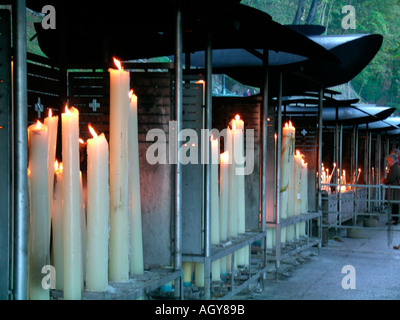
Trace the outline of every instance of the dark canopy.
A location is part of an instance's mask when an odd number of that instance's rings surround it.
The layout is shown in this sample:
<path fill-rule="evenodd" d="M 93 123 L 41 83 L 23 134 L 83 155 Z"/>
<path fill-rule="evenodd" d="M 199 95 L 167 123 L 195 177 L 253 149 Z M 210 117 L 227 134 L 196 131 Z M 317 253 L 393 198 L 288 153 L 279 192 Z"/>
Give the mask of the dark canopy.
<path fill-rule="evenodd" d="M 322 114 L 324 126 L 333 126 L 337 123 L 346 126 L 360 125 L 369 123 L 373 123 L 387 118 L 393 114 L 396 109 L 389 107 L 379 107 L 371 105 L 349 105 L 345 106 L 344 104 L 340 106 L 324 105 Z M 295 116 L 305 116 L 316 115 L 318 112 L 318 107 L 283 106 L 283 114 L 288 117 Z"/>
<path fill-rule="evenodd" d="M 49 4 L 55 6 L 57 14 L 57 30 L 44 30 L 40 23 L 35 25 L 41 50 L 51 58 L 69 65 L 77 63 L 108 63 L 114 55 L 123 60 L 173 55 L 175 51 L 175 21 L 177 0 L 127 1 L 114 1 L 111 7 L 110 2 L 45 0 L 27 0 L 27 6 L 39 12 L 43 6 Z M 286 26 L 275 23 L 267 13 L 239 4 L 239 0 L 209 1 L 187 1 L 183 2 L 183 52 L 192 52 L 205 50 L 207 32 L 212 31 L 213 49 L 248 48 L 252 50 L 258 48 L 289 52 L 298 55 L 318 59 L 327 59 L 338 62 L 336 57 L 312 40 Z"/>
<path fill-rule="evenodd" d="M 277 54 L 272 52 L 270 55 L 270 90 L 271 94 L 276 96 L 278 93 L 279 75 L 282 71 L 283 77 L 283 87 L 284 95 L 291 95 L 298 94 L 305 91 L 318 91 L 322 88 L 327 88 L 349 82 L 369 64 L 382 46 L 383 37 L 379 35 L 346 35 L 344 36 L 314 36 L 310 38 L 323 46 L 339 58 L 340 62 L 339 64 L 329 61 L 324 61 L 312 59 L 306 59 L 292 54 L 282 53 Z M 258 67 L 253 57 L 250 64 L 245 67 L 243 60 L 239 62 L 242 65 L 217 67 L 213 68 L 216 73 L 224 73 L 245 84 L 258 87 L 262 87 L 264 79 L 264 74 L 261 67 L 261 61 L 258 61 Z"/>

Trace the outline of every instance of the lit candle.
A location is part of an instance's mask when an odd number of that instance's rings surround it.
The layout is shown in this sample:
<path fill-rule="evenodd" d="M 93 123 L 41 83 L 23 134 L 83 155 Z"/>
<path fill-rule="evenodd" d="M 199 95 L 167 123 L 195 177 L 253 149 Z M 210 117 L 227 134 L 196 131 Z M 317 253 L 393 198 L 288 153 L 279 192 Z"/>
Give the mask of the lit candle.
<path fill-rule="evenodd" d="M 129 197 L 128 144 L 129 99 L 129 88 L 130 76 L 129 72 L 123 70 L 119 61 L 115 59 L 114 60 L 119 70 L 109 69 L 110 75 L 110 242 L 109 281 L 116 282 L 125 282 L 129 280 Z"/>
<path fill-rule="evenodd" d="M 129 145 L 130 191 L 130 210 L 131 228 L 130 237 L 131 241 L 130 246 L 131 250 L 130 255 L 130 275 L 140 275 L 144 273 L 143 249 L 142 228 L 141 205 L 140 180 L 139 155 L 138 128 L 138 99 L 131 89 L 129 96 L 130 98 L 130 119 L 129 126 L 130 130 L 129 139 L 130 140 Z"/>
<path fill-rule="evenodd" d="M 302 156 L 299 151 L 297 151 L 294 157 L 294 192 L 293 196 L 294 210 L 294 215 L 296 216 L 300 215 L 301 211 L 301 174 Z M 296 237 L 298 238 L 300 234 L 300 228 L 301 224 L 299 223 L 298 222 L 295 226 L 296 230 Z"/>
<path fill-rule="evenodd" d="M 94 138 L 87 140 L 87 232 L 86 281 L 86 288 L 88 291 L 101 292 L 106 291 L 108 284 L 108 256 L 109 222 L 109 210 L 110 206 L 109 197 L 109 154 L 108 143 L 104 134 L 98 135 L 90 125 L 89 129 Z"/>
<path fill-rule="evenodd" d="M 238 228 L 237 224 L 238 218 L 238 185 L 237 178 L 235 170 L 236 169 L 235 158 L 234 145 L 236 130 L 236 122 L 232 120 L 232 131 L 228 126 L 227 133 L 227 137 L 228 143 L 227 143 L 230 162 L 229 169 L 229 193 L 228 216 L 228 237 L 232 238 L 236 237 L 238 233 Z"/>
<path fill-rule="evenodd" d="M 49 228 L 48 209 L 49 201 L 48 203 L 47 155 L 48 133 L 48 127 L 38 122 L 28 128 L 28 144 L 30 197 L 29 201 L 30 205 L 29 220 L 29 247 L 28 260 L 29 290 L 28 295 L 30 300 L 50 300 L 49 290 L 43 289 L 42 284 L 43 275 L 42 268 L 50 264 L 50 241 L 48 232 Z"/>
<path fill-rule="evenodd" d="M 302 160 L 302 156 L 299 151 L 297 151 L 294 157 L 295 161 L 294 172 L 294 200 L 293 198 L 294 204 L 294 214 L 298 216 L 301 212 L 301 176 Z"/>
<path fill-rule="evenodd" d="M 220 201 L 219 205 L 220 213 L 220 241 L 225 243 L 228 239 L 228 212 L 229 190 L 229 154 L 230 153 L 226 152 L 220 155 Z M 221 273 L 222 276 L 226 276 L 227 272 L 227 259 L 224 257 L 220 259 Z"/>
<path fill-rule="evenodd" d="M 53 265 L 56 271 L 56 290 L 64 290 L 63 282 L 64 284 L 64 273 L 63 240 L 63 214 L 62 216 L 63 208 L 63 183 L 62 179 L 63 173 L 63 164 L 56 161 L 54 166 L 55 170 L 55 180 L 54 193 L 52 207 L 52 232 L 53 254 Z"/>
<path fill-rule="evenodd" d="M 211 245 L 218 245 L 220 242 L 220 232 L 219 193 L 218 177 L 219 147 L 218 139 L 211 138 L 211 202 Z M 220 281 L 220 260 L 216 260 L 212 262 L 212 281 Z"/>
<path fill-rule="evenodd" d="M 308 165 L 302 158 L 301 175 L 301 213 L 304 214 L 308 213 Z M 304 221 L 300 223 L 300 227 L 299 236 L 304 236 L 305 234 L 305 230 L 306 224 Z"/>
<path fill-rule="evenodd" d="M 86 206 L 84 197 L 83 182 L 82 173 L 80 170 L 80 206 L 81 228 L 81 233 L 82 255 L 82 290 L 84 290 L 84 283 L 86 280 L 86 255 L 87 237 L 87 233 L 86 212 Z"/>
<path fill-rule="evenodd" d="M 48 137 L 47 158 L 48 180 L 48 184 L 49 216 L 49 238 L 51 233 L 51 214 L 53 197 L 54 181 L 54 166 L 56 153 L 58 126 L 59 116 L 53 116 L 52 110 L 49 108 L 49 114 L 47 118 L 45 118 L 44 123 L 48 129 Z"/>
<path fill-rule="evenodd" d="M 282 219 L 287 219 L 288 215 L 289 191 L 289 183 L 291 168 L 291 159 L 293 155 L 294 149 L 294 145 L 295 129 L 290 121 L 286 123 L 283 129 L 282 135 L 281 158 L 281 195 L 280 199 L 281 203 L 280 208 L 281 208 L 280 213 Z M 284 243 L 286 242 L 286 228 L 281 228 L 281 242 Z"/>
<path fill-rule="evenodd" d="M 74 108 L 69 109 L 66 106 L 66 110 L 62 117 L 62 146 L 63 168 L 63 233 L 64 267 L 64 300 L 81 300 L 82 276 L 82 253 L 81 230 L 80 193 L 79 131 L 79 111 Z"/>
<path fill-rule="evenodd" d="M 235 136 L 234 147 L 236 163 L 236 168 L 244 170 L 244 162 L 238 160 L 244 160 L 244 122 L 238 114 L 235 118 L 237 134 L 236 132 Z M 238 189 L 238 234 L 245 234 L 245 178 L 244 174 L 239 174 L 236 172 L 237 177 Z M 248 265 L 248 247 L 240 249 L 237 253 L 237 261 L 238 265 L 244 266 Z"/>

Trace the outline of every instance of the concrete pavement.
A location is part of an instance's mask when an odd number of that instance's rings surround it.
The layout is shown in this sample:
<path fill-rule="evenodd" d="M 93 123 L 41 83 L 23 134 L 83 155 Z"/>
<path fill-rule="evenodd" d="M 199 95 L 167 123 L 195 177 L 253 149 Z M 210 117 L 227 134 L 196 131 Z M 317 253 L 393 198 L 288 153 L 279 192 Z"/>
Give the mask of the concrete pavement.
<path fill-rule="evenodd" d="M 235 296 L 234 299 L 253 300 L 396 300 L 400 299 L 400 250 L 394 250 L 393 245 L 400 245 L 400 226 L 393 226 L 394 231 L 390 233 L 386 230 L 363 229 L 362 237 L 357 239 L 349 238 L 345 229 L 338 231 L 330 238 L 327 246 L 320 249 L 313 248 L 308 251 L 293 257 L 292 262 L 296 259 L 302 261 L 299 265 L 286 264 L 288 275 L 275 280 L 265 280 L 265 289 L 262 293 L 256 290 Z M 387 228 L 384 219 L 378 222 L 378 227 Z M 355 284 L 355 289 L 344 289 L 342 285 L 344 281 L 344 287 Z M 349 266 L 343 270 L 344 266 Z"/>

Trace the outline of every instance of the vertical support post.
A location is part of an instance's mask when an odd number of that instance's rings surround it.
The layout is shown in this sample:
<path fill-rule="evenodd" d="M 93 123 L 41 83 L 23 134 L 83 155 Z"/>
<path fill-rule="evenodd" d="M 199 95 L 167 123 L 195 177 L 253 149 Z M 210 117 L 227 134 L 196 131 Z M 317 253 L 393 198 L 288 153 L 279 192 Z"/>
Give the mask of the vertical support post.
<path fill-rule="evenodd" d="M 0 215 L 0 300 L 9 300 L 9 291 L 11 284 L 11 264 L 12 248 L 11 244 L 12 226 L 12 149 L 12 95 L 11 91 L 12 87 L 11 66 L 11 31 L 10 10 L 0 10 L 0 95 L 2 102 L 0 105 L 0 153 L 2 156 L 2 161 L 0 161 L 0 190 L 2 190 L 0 197 L 0 206 L 2 209 Z"/>
<path fill-rule="evenodd" d="M 355 162 L 355 171 L 354 184 L 357 185 L 358 181 L 357 182 L 358 170 L 358 157 L 359 137 L 359 132 L 358 125 L 356 125 L 354 129 L 355 143 L 354 151 L 355 155 L 354 154 Z M 357 188 L 355 185 L 354 190 L 354 197 L 356 206 L 355 207 L 355 211 L 356 213 L 353 219 L 355 226 L 357 223 L 357 213 L 358 209 L 357 202 Z"/>
<path fill-rule="evenodd" d="M 372 163 L 371 159 L 372 153 L 372 133 L 369 129 L 367 132 L 368 146 L 368 156 L 367 160 L 368 180 L 368 201 L 367 203 L 368 213 L 371 213 L 371 183 Z"/>
<path fill-rule="evenodd" d="M 318 179 L 317 200 L 317 208 L 318 212 L 322 212 L 322 200 L 321 189 L 322 191 L 321 181 L 320 177 L 322 172 L 322 148 L 323 126 L 323 116 L 322 118 L 323 110 L 323 89 L 320 89 L 319 96 L 318 122 L 318 157 L 317 161 L 318 165 Z"/>
<path fill-rule="evenodd" d="M 277 273 L 280 266 L 281 242 L 281 229 L 280 225 L 281 203 L 281 168 L 282 132 L 282 86 L 283 76 L 281 71 L 279 78 L 279 89 L 277 109 L 277 144 L 276 165 L 277 169 L 276 176 L 277 181 L 276 186 L 276 265 Z"/>
<path fill-rule="evenodd" d="M 381 153 L 382 135 L 380 131 L 377 136 L 377 157 L 376 174 L 376 190 L 378 203 L 378 207 L 380 208 L 382 204 L 381 202 L 382 198 L 381 195 L 381 189 L 377 187 L 378 186 L 380 185 L 381 177 Z"/>
<path fill-rule="evenodd" d="M 205 215 L 204 219 L 205 227 L 205 264 L 204 268 L 205 272 L 204 284 L 205 292 L 205 299 L 210 299 L 211 295 L 211 166 L 211 144 L 209 139 L 209 135 L 206 135 L 207 139 L 208 140 L 202 143 L 206 143 L 208 161 L 205 165 Z M 205 129 L 210 131 L 212 128 L 212 36 L 209 30 L 207 36 L 206 61 L 206 96 L 205 125 Z"/>
<path fill-rule="evenodd" d="M 13 278 L 14 300 L 27 300 L 27 277 L 28 213 L 27 170 L 28 166 L 27 119 L 27 62 L 26 33 L 26 4 L 25 0 L 15 0 L 12 8 L 14 29 L 13 36 L 14 58 L 14 97 L 15 101 L 14 108 L 14 208 L 14 271 Z"/>
<path fill-rule="evenodd" d="M 176 30 L 175 75 L 175 117 L 177 124 L 177 132 L 178 136 L 176 155 L 177 162 L 175 166 L 175 219 L 175 245 L 174 266 L 175 270 L 182 270 L 182 166 L 179 160 L 179 151 L 182 143 L 179 139 L 179 134 L 182 130 L 183 122 L 183 83 L 182 85 L 183 77 L 183 55 L 182 32 L 182 8 L 181 3 L 177 6 L 176 17 Z M 180 294 L 182 297 L 183 293 L 182 287 L 183 285 L 183 280 L 181 277 L 179 281 L 179 287 L 175 286 L 176 295 Z"/>
<path fill-rule="evenodd" d="M 264 48 L 264 77 L 263 98 L 261 114 L 262 116 L 260 120 L 262 137 L 262 142 L 260 145 L 261 149 L 260 156 L 260 193 L 261 231 L 266 232 L 267 199 L 267 155 L 268 133 L 268 102 L 269 97 L 268 92 L 269 78 L 269 51 Z M 264 264 L 267 265 L 267 237 L 265 234 L 264 242 L 263 246 L 264 254 Z M 250 251 L 250 259 L 251 257 L 251 249 Z M 266 276 L 264 274 L 264 279 Z"/>
<path fill-rule="evenodd" d="M 317 208 L 318 212 L 322 212 L 322 182 L 320 178 L 322 171 L 322 155 L 323 133 L 323 97 L 324 93 L 321 87 L 319 94 L 319 98 L 318 119 L 318 189 L 317 191 L 318 195 Z M 322 218 L 320 216 L 318 219 L 318 238 L 322 240 L 322 230 L 321 226 L 322 222 Z M 309 237 L 311 236 L 312 226 L 312 220 L 309 220 L 310 226 Z M 319 247 L 320 249 L 321 244 L 320 242 Z"/>

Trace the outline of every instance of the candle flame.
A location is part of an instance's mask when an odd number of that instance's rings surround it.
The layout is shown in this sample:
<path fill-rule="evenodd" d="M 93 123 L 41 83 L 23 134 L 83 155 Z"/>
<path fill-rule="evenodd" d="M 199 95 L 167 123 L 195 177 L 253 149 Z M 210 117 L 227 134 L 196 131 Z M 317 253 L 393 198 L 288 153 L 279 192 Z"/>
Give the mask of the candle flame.
<path fill-rule="evenodd" d="M 301 154 L 299 150 L 297 150 L 296 153 L 297 156 L 301 156 Z"/>
<path fill-rule="evenodd" d="M 122 66 L 120 61 L 115 58 L 113 58 L 115 64 L 119 70 L 120 72 L 122 70 Z"/>
<path fill-rule="evenodd" d="M 36 129 L 39 130 L 41 129 L 42 125 L 40 121 L 38 120 L 37 122 Z"/>
<path fill-rule="evenodd" d="M 84 145 L 85 144 L 84 140 L 80 138 L 79 141 L 80 144 Z"/>
<path fill-rule="evenodd" d="M 47 117 L 52 118 L 53 116 L 52 109 L 49 109 L 49 116 Z"/>
<path fill-rule="evenodd" d="M 220 155 L 221 163 L 228 163 L 229 157 L 229 152 L 224 152 L 226 153 L 223 153 Z"/>
<path fill-rule="evenodd" d="M 285 127 L 286 129 L 291 128 L 293 128 L 293 125 L 291 121 L 287 122 L 289 123 L 285 123 Z"/>
<path fill-rule="evenodd" d="M 132 100 L 135 96 L 136 98 L 136 96 L 133 89 L 129 92 L 129 99 L 131 103 L 132 101 Z"/>
<path fill-rule="evenodd" d="M 69 115 L 70 113 L 70 111 L 68 107 L 68 104 L 66 104 L 65 109 L 65 114 Z"/>
<path fill-rule="evenodd" d="M 55 170 L 56 171 L 54 172 L 59 173 L 63 171 L 63 166 L 62 162 L 58 162 L 57 159 L 54 166 Z"/>
<path fill-rule="evenodd" d="M 87 126 L 89 127 L 89 130 L 93 137 L 93 138 L 97 138 L 98 136 L 98 135 L 91 125 Z"/>
<path fill-rule="evenodd" d="M 235 120 L 236 118 L 236 120 L 238 123 L 241 119 L 240 115 L 236 115 Z"/>

